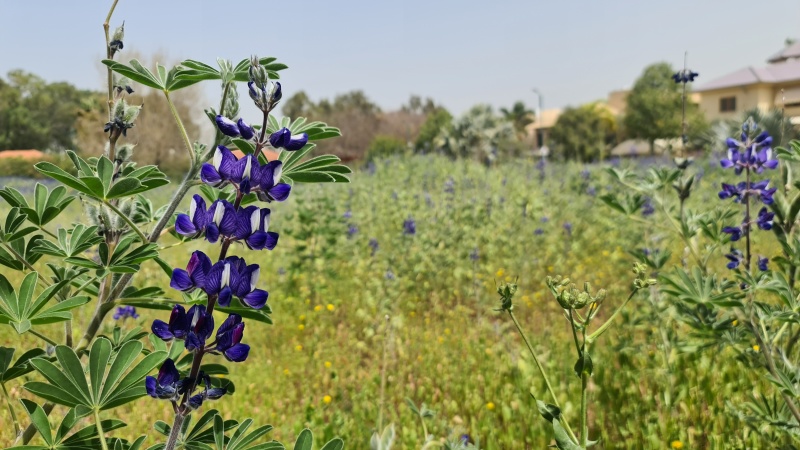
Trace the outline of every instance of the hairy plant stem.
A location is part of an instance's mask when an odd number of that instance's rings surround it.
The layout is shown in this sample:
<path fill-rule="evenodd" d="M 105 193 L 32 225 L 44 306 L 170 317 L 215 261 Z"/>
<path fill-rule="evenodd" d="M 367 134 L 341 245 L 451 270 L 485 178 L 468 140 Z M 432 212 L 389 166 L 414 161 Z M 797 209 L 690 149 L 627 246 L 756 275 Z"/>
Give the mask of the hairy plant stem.
<path fill-rule="evenodd" d="M 6 401 L 7 407 L 11 416 L 13 424 L 15 435 L 15 439 L 20 436 L 21 430 L 21 426 L 19 422 L 18 417 L 12 405 L 10 396 L 4 384 L 5 383 L 0 383 L 0 388 L 3 394 Z"/>
<path fill-rule="evenodd" d="M 585 336 L 585 345 L 591 344 L 605 332 L 610 326 L 616 317 L 639 290 L 638 288 L 634 288 L 623 304 L 618 307 L 605 323 L 604 323 L 596 330 L 588 336 Z"/>
<path fill-rule="evenodd" d="M 135 225 L 131 219 L 120 210 L 110 201 L 103 202 L 107 206 L 125 222 L 131 230 L 136 233 L 139 237 L 142 243 L 148 243 L 148 239 L 142 231 Z"/>
<path fill-rule="evenodd" d="M 176 414 L 167 442 L 164 448 L 167 449 L 174 449 L 177 443 L 178 438 L 186 416 L 180 414 Z"/>
<path fill-rule="evenodd" d="M 59 345 L 56 341 L 38 332 L 31 328 L 27 331 L 29 332 L 35 336 L 43 340 L 49 344 L 55 347 L 55 346 Z"/>
<path fill-rule="evenodd" d="M 110 44 L 110 37 L 109 33 L 110 25 L 110 21 L 119 0 L 114 0 L 110 8 L 104 23 L 103 25 L 105 36 L 107 59 L 112 59 L 113 55 Z M 110 120 L 112 116 L 113 92 L 113 86 L 112 71 L 110 67 L 107 70 L 107 75 L 108 95 L 107 102 L 109 118 Z M 113 157 L 109 159 L 113 161 Z"/>
<path fill-rule="evenodd" d="M 582 358 L 581 379 L 581 442 L 582 448 L 586 449 L 588 445 L 588 394 L 587 390 L 588 386 L 589 374 L 586 369 L 586 355 L 588 351 L 586 347 L 586 324 L 584 324 L 583 331 L 583 347 L 580 352 L 580 357 Z"/>
<path fill-rule="evenodd" d="M 196 165 L 196 161 L 197 157 L 194 153 L 192 143 L 189 137 L 184 125 L 170 96 L 168 90 L 164 90 L 163 92 L 171 112 L 180 132 L 187 150 L 188 155 L 193 166 Z"/>
<path fill-rule="evenodd" d="M 546 386 L 555 406 L 561 409 L 560 404 L 551 385 L 543 366 L 539 360 L 528 339 L 515 316 L 511 310 L 507 308 L 507 311 L 526 345 L 535 363 L 540 374 L 545 382 Z M 575 435 L 571 429 L 568 422 L 563 417 L 560 421 L 568 433 L 572 441 L 576 444 L 579 442 Z"/>
<path fill-rule="evenodd" d="M 94 416 L 98 434 L 99 439 L 103 450 L 108 450 L 108 448 L 106 440 L 105 433 L 102 426 L 101 419 L 99 413 L 99 409 L 95 408 L 94 411 Z"/>
<path fill-rule="evenodd" d="M 751 227 L 750 204 L 750 181 L 751 177 L 749 165 L 746 169 L 746 188 L 747 190 L 745 196 L 745 216 L 744 221 L 746 228 L 745 233 L 746 247 L 745 262 L 744 267 L 749 274 L 751 267 L 751 240 L 750 235 Z"/>

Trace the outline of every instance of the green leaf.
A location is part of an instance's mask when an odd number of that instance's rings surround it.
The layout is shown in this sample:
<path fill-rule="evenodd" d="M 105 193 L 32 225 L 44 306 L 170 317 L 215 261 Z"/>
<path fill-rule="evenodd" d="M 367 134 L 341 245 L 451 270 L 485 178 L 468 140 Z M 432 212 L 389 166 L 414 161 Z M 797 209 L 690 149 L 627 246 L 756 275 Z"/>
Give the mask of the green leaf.
<path fill-rule="evenodd" d="M 238 138 L 230 139 L 234 145 L 241 151 L 245 154 L 251 154 L 255 153 L 255 145 L 250 142 L 250 141 Z"/>
<path fill-rule="evenodd" d="M 48 446 L 52 446 L 54 442 L 47 415 L 41 407 L 36 403 L 26 399 L 20 399 L 32 423 L 41 437 L 42 437 Z"/>
<path fill-rule="evenodd" d="M 344 446 L 344 442 L 342 439 L 338 438 L 334 438 L 325 444 L 320 450 L 343 450 Z"/>
<path fill-rule="evenodd" d="M 324 172 L 315 172 L 311 171 L 309 172 L 292 172 L 285 175 L 288 179 L 289 178 L 295 182 L 302 183 L 315 183 L 336 182 L 335 178 L 329 174 Z"/>
<path fill-rule="evenodd" d="M 89 195 L 93 195 L 92 190 L 87 187 L 83 182 L 63 170 L 57 166 L 49 162 L 40 162 L 34 166 L 39 172 L 64 184 L 78 191 Z"/>
<path fill-rule="evenodd" d="M 295 450 L 312 450 L 313 437 L 311 430 L 305 428 L 300 434 L 297 439 L 293 448 Z"/>
<path fill-rule="evenodd" d="M 108 191 L 105 197 L 107 199 L 111 199 L 134 195 L 139 192 L 142 187 L 142 183 L 135 178 L 122 178 L 114 183 L 112 187 Z"/>
<path fill-rule="evenodd" d="M 164 87 L 148 69 L 143 67 L 140 62 L 134 59 L 129 62 L 130 66 L 111 60 L 105 59 L 101 62 L 113 71 L 122 75 L 132 80 L 133 81 L 155 89 L 164 90 Z"/>
<path fill-rule="evenodd" d="M 580 446 L 574 443 L 570 438 L 568 434 L 558 419 L 553 419 L 552 423 L 554 431 L 557 447 L 561 450 L 583 450 Z"/>

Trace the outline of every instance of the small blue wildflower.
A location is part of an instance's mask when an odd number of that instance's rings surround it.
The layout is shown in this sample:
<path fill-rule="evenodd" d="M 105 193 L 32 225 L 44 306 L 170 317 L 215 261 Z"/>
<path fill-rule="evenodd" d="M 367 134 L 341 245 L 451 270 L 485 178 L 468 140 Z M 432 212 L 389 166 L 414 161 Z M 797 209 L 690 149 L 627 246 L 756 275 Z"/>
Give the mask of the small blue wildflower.
<path fill-rule="evenodd" d="M 732 270 L 738 268 L 739 264 L 743 261 L 744 257 L 741 251 L 737 249 L 731 248 L 731 252 L 724 256 L 730 261 L 726 266 L 727 268 Z"/>
<path fill-rule="evenodd" d="M 389 268 L 385 274 L 385 279 L 391 281 L 395 280 L 396 278 L 392 270 L 390 269 Z"/>
<path fill-rule="evenodd" d="M 723 233 L 729 234 L 731 235 L 730 240 L 733 241 L 737 241 L 741 238 L 742 234 L 742 229 L 738 227 L 724 227 L 722 230 Z"/>
<path fill-rule="evenodd" d="M 645 197 L 645 200 L 642 206 L 642 214 L 645 218 L 646 217 L 650 216 L 655 213 L 655 209 L 653 204 L 652 203 L 652 199 L 649 197 Z"/>
<path fill-rule="evenodd" d="M 377 252 L 379 248 L 379 244 L 377 239 L 373 237 L 372 239 L 371 237 L 368 244 L 371 249 L 371 256 L 374 256 L 376 252 Z"/>
<path fill-rule="evenodd" d="M 478 261 L 479 257 L 479 251 L 477 247 L 476 247 L 470 252 L 469 256 L 470 258 L 473 262 Z"/>
<path fill-rule="evenodd" d="M 348 236 L 348 238 L 352 238 L 354 235 L 358 233 L 358 228 L 356 225 L 352 224 L 351 223 L 348 227 L 348 232 L 347 230 Z"/>
<path fill-rule="evenodd" d="M 416 225 L 415 220 L 411 217 L 410 217 L 403 222 L 403 233 L 407 235 L 415 235 L 416 233 Z"/>
<path fill-rule="evenodd" d="M 571 223 L 569 222 L 565 222 L 563 225 L 563 227 L 568 236 L 571 236 L 572 234 L 573 227 Z"/>
<path fill-rule="evenodd" d="M 540 235 L 544 234 L 544 230 L 541 228 L 537 228 L 534 232 L 535 235 Z"/>
<path fill-rule="evenodd" d="M 352 218 L 352 214 L 351 210 L 347 210 L 343 215 L 343 218 L 346 219 L 350 219 Z"/>
<path fill-rule="evenodd" d="M 758 227 L 762 230 L 771 230 L 773 226 L 774 213 L 768 211 L 766 207 L 763 207 L 759 212 L 756 221 Z"/>
<path fill-rule="evenodd" d="M 139 316 L 134 306 L 122 306 L 118 307 L 113 317 L 114 320 L 124 320 L 128 318 L 137 319 Z"/>
<path fill-rule="evenodd" d="M 758 266 L 759 270 L 763 271 L 767 271 L 768 267 L 769 259 L 765 257 L 760 257 L 759 255 L 758 262 Z"/>

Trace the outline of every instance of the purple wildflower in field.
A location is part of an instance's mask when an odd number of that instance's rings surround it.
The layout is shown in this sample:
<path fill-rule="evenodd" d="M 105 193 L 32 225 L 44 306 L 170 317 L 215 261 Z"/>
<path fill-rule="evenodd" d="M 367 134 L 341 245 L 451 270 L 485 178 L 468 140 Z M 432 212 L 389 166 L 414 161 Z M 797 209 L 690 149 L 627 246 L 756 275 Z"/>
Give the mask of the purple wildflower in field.
<path fill-rule="evenodd" d="M 347 235 L 348 233 L 348 238 L 351 238 L 357 234 L 358 232 L 359 231 L 357 226 L 353 224 L 351 224 L 348 226 Z"/>
<path fill-rule="evenodd" d="M 451 194 L 455 192 L 455 182 L 451 176 L 444 184 L 444 192 L 447 193 Z"/>
<path fill-rule="evenodd" d="M 769 259 L 765 257 L 758 257 L 758 261 L 757 263 L 759 270 L 763 271 L 767 271 L 768 267 Z"/>
<path fill-rule="evenodd" d="M 652 199 L 649 197 L 645 197 L 645 200 L 642 206 L 642 214 L 645 218 L 646 217 L 650 216 L 655 213 L 655 209 L 652 203 Z"/>
<path fill-rule="evenodd" d="M 252 192 L 259 194 L 259 199 L 263 201 L 284 201 L 289 195 L 292 186 L 280 182 L 282 171 L 282 161 L 276 160 L 262 165 L 254 155 L 245 155 L 239 160 L 227 147 L 220 145 L 216 150 L 211 163 L 204 163 L 201 169 L 200 176 L 203 182 L 217 188 L 221 188 L 230 183 L 240 192 L 246 194 Z"/>
<path fill-rule="evenodd" d="M 731 248 L 731 253 L 724 255 L 729 261 L 726 267 L 732 270 L 737 268 L 743 260 L 744 256 L 741 251 L 737 249 Z"/>
<path fill-rule="evenodd" d="M 540 220 L 542 223 L 546 223 L 549 222 L 549 218 L 547 216 L 543 216 Z"/>
<path fill-rule="evenodd" d="M 770 205 L 774 203 L 773 195 L 777 190 L 777 188 L 768 188 L 770 180 L 763 180 L 758 182 L 751 182 L 748 189 L 747 182 L 740 182 L 734 185 L 722 183 L 722 190 L 718 193 L 719 199 L 723 199 L 733 198 L 735 202 L 741 202 L 745 196 L 753 196 L 759 199 L 763 204 Z"/>
<path fill-rule="evenodd" d="M 379 248 L 379 244 L 377 239 L 373 237 L 369 240 L 368 244 L 371 249 L 371 256 L 375 255 Z"/>
<path fill-rule="evenodd" d="M 774 213 L 768 211 L 766 207 L 763 207 L 759 212 L 756 221 L 757 226 L 762 230 L 771 230 L 773 226 Z"/>
<path fill-rule="evenodd" d="M 589 169 L 583 169 L 580 173 L 581 178 L 588 181 L 591 177 L 591 173 Z"/>
<path fill-rule="evenodd" d="M 696 72 L 694 72 L 689 69 L 683 69 L 672 75 L 672 79 L 677 83 L 683 83 L 685 84 L 690 82 L 694 82 L 695 78 L 700 75 Z"/>
<path fill-rule="evenodd" d="M 165 360 L 160 369 L 157 377 L 147 376 L 145 383 L 146 391 L 148 395 L 154 398 L 175 401 L 183 394 L 183 390 L 185 386 L 185 381 L 180 379 L 180 373 L 175 366 L 174 361 L 169 358 Z"/>
<path fill-rule="evenodd" d="M 231 137 L 241 137 L 248 141 L 256 135 L 254 129 L 241 118 L 236 122 L 221 115 L 217 115 L 215 118 L 215 122 L 219 130 L 225 135 Z"/>
<path fill-rule="evenodd" d="M 572 225 L 570 222 L 565 222 L 563 225 L 563 227 L 567 235 L 570 236 L 572 235 L 573 226 Z"/>
<path fill-rule="evenodd" d="M 385 274 L 384 278 L 387 280 L 392 281 L 396 279 L 396 278 L 392 270 L 390 269 L 388 269 Z"/>
<path fill-rule="evenodd" d="M 722 233 L 730 234 L 730 240 L 732 241 L 736 241 L 740 240 L 742 233 L 742 229 L 738 227 L 731 227 L 727 226 L 722 229 Z"/>
<path fill-rule="evenodd" d="M 137 319 L 139 316 L 134 306 L 122 306 L 118 307 L 113 317 L 114 320 L 124 320 L 128 318 Z"/>
<path fill-rule="evenodd" d="M 595 187 L 591 186 L 586 189 L 586 194 L 593 197 L 596 196 L 597 192 Z"/>
<path fill-rule="evenodd" d="M 352 218 L 352 214 L 351 210 L 347 210 L 343 215 L 343 218 L 346 219 L 350 219 Z"/>
<path fill-rule="evenodd" d="M 728 148 L 728 157 L 722 160 L 720 164 L 724 168 L 734 168 L 736 175 L 740 174 L 745 169 L 750 169 L 760 174 L 765 169 L 775 169 L 778 165 L 778 160 L 772 158 L 772 148 L 773 138 L 765 131 L 761 133 L 754 138 L 750 138 L 744 130 L 740 140 L 729 138 L 725 141 Z"/>
<path fill-rule="evenodd" d="M 407 235 L 415 235 L 416 233 L 416 224 L 415 220 L 411 217 L 407 218 L 409 219 L 404 220 L 403 225 L 403 233 Z"/>
<path fill-rule="evenodd" d="M 477 247 L 476 247 L 470 252 L 469 256 L 472 261 L 475 262 L 479 260 L 479 251 Z"/>
<path fill-rule="evenodd" d="M 241 362 L 245 360 L 249 354 L 250 346 L 241 342 L 243 336 L 245 325 L 241 316 L 235 314 L 231 314 L 218 329 L 216 336 L 216 346 L 209 351 L 214 354 L 221 354 L 228 360 L 232 362 Z"/>
<path fill-rule="evenodd" d="M 542 228 L 538 228 L 534 230 L 534 235 L 540 235 L 544 234 L 544 230 Z"/>

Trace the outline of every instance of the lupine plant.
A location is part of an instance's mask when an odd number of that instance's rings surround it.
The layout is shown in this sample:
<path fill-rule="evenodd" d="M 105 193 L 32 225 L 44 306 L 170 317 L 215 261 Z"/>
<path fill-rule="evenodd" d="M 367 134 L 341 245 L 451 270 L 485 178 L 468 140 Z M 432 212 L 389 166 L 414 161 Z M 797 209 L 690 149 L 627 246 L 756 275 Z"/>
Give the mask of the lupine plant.
<path fill-rule="evenodd" d="M 626 169 L 610 169 L 611 174 L 625 187 L 622 191 L 606 196 L 603 200 L 614 209 L 645 225 L 645 236 L 652 230 L 673 233 L 681 238 L 685 257 L 680 265 L 667 272 L 669 253 L 657 261 L 640 253 L 642 261 L 652 269 L 660 271 L 661 285 L 660 302 L 667 301 L 660 322 L 678 321 L 683 327 L 674 343 L 685 351 L 681 357 L 691 358 L 689 350 L 712 349 L 720 354 L 732 354 L 742 369 L 740 380 L 744 390 L 754 382 L 766 387 L 766 394 L 750 394 L 750 401 L 738 404 L 728 403 L 728 413 L 738 418 L 754 432 L 779 445 L 797 446 L 800 434 L 800 407 L 797 400 L 798 385 L 797 342 L 800 337 L 800 327 L 797 282 L 800 248 L 795 225 L 800 211 L 800 184 L 791 180 L 791 165 L 800 161 L 800 142 L 792 141 L 788 148 L 772 149 L 776 139 L 760 128 L 752 118 L 743 122 L 740 135 L 726 139 L 727 153 L 718 163 L 731 177 L 721 184 L 718 194 L 720 202 L 700 211 L 684 211 L 683 202 L 691 194 L 692 184 L 688 183 L 675 202 L 665 193 L 669 183 L 679 178 L 683 169 L 651 169 L 647 176 L 641 177 Z M 643 220 L 636 217 L 644 194 L 653 199 L 662 220 Z M 769 173 L 781 173 L 777 180 L 768 178 Z M 780 255 L 769 255 L 776 248 L 780 249 Z M 776 171 L 782 165 L 787 165 L 786 170 Z"/>
<path fill-rule="evenodd" d="M 161 401 L 173 416 L 172 425 L 157 421 L 154 449 L 211 448 L 232 450 L 284 448 L 282 444 L 264 439 L 271 426 L 253 427 L 252 419 L 226 420 L 206 403 L 233 395 L 234 384 L 225 377 L 252 352 L 244 334 L 246 324 L 271 323 L 267 292 L 259 282 L 260 267 L 232 254 L 234 249 L 271 250 L 278 244 L 279 234 L 269 230 L 272 210 L 263 206 L 288 199 L 294 183 L 348 182 L 349 169 L 334 156 L 325 155 L 303 160 L 315 147 L 314 141 L 339 136 L 339 129 L 303 118 L 278 120 L 272 113 L 283 96 L 278 72 L 287 68 L 273 58 L 247 58 L 236 64 L 219 58 L 217 68 L 189 59 L 170 69 L 159 64 L 153 72 L 135 59 L 126 64 L 114 60 L 125 46 L 123 25 L 110 32 L 115 0 L 105 20 L 108 121 L 98 131 L 109 135 L 103 153 L 87 158 L 67 152 L 75 167 L 69 172 L 45 161 L 36 165 L 37 171 L 64 184 L 51 190 L 37 184 L 32 204 L 12 186 L 0 190 L 0 195 L 11 208 L 0 230 L 0 264 L 27 274 L 16 288 L 0 274 L 0 325 L 11 326 L 18 334 L 35 336 L 41 344 L 12 359 L 18 349 L 0 347 L 0 384 L 14 424 L 0 429 L 15 435 L 17 448 L 42 449 L 92 448 L 139 449 L 145 445 L 146 435 L 132 441 L 113 436 L 125 423 L 113 418 L 113 409 L 134 401 Z M 177 128 L 184 141 L 189 167 L 168 203 L 157 210 L 142 194 L 171 183 L 157 166 L 138 166 L 133 160 L 135 146 L 125 140 L 143 108 L 127 98 L 139 86 L 162 92 Z M 179 90 L 204 81 L 219 81 L 222 93 L 219 108 L 205 111 L 216 134 L 210 147 L 196 142 L 188 135 L 171 99 Z M 168 235 L 180 240 L 175 245 L 191 246 L 198 238 L 220 246 L 213 258 L 198 249 L 177 269 L 159 257 L 158 239 Z M 152 321 L 148 345 L 141 340 L 149 334 L 138 327 L 125 333 L 117 326 L 110 337 L 98 335 L 110 311 L 117 322 L 140 317 L 137 308 L 168 312 L 170 316 Z M 144 263 L 158 263 L 169 277 L 169 285 L 183 300 L 169 299 L 160 286 L 136 286 L 136 274 Z M 6 385 L 26 376 L 25 390 L 42 401 L 23 400 L 21 405 L 29 418 L 27 429 L 9 398 Z M 249 96 L 260 113 L 260 126 L 251 126 L 239 114 L 237 84 L 246 82 Z M 55 220 L 76 199 L 84 206 L 87 223 L 62 224 Z M 92 305 L 94 312 L 76 343 L 72 310 Z M 293 448 L 311 450 L 312 433 L 304 429 Z M 41 325 L 64 323 L 63 338 L 45 334 Z M 62 418 L 54 433 L 47 415 L 57 410 Z M 336 438 L 322 447 L 327 450 L 343 448 L 342 440 Z M 278 158 L 268 162 L 264 149 L 278 153 Z M 188 213 L 174 214 L 184 204 Z M 198 185 L 199 192 L 183 200 Z"/>
<path fill-rule="evenodd" d="M 542 418 L 552 426 L 556 447 L 563 450 L 574 450 L 585 449 L 599 442 L 589 438 L 589 380 L 595 370 L 595 366 L 591 356 L 591 346 L 613 325 L 616 318 L 641 289 L 645 289 L 656 284 L 656 280 L 648 277 L 645 266 L 637 263 L 633 267 L 634 278 L 630 294 L 603 323 L 593 330 L 589 330 L 589 326 L 596 317 L 606 297 L 606 290 L 602 289 L 593 292 L 589 283 L 584 283 L 582 291 L 569 278 L 555 277 L 547 277 L 546 285 L 563 312 L 563 316 L 570 326 L 577 356 L 573 367 L 574 375 L 581 379 L 580 418 L 579 432 L 575 433 L 572 429 L 550 381 L 547 372 L 531 342 L 523 330 L 514 313 L 513 298 L 519 287 L 514 283 L 504 283 L 497 288 L 501 303 L 500 307 L 496 311 L 507 314 L 514 324 L 525 344 L 547 389 L 547 396 L 531 392 L 531 396 L 535 403 Z M 552 403 L 544 402 L 545 397 L 551 398 Z"/>

